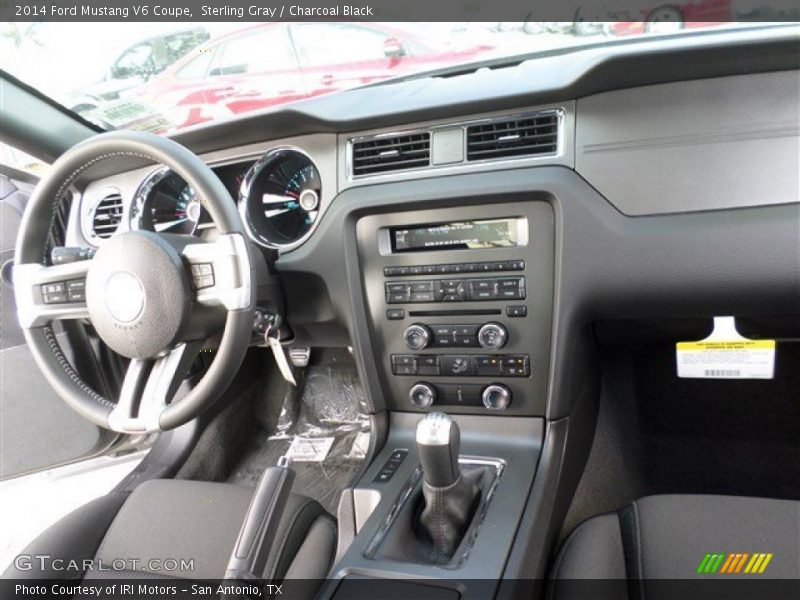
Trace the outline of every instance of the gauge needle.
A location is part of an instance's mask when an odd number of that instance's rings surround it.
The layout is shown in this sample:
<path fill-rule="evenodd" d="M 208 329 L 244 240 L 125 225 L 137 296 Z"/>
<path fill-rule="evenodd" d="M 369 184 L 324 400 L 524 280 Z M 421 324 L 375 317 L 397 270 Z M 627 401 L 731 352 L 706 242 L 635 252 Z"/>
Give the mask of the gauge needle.
<path fill-rule="evenodd" d="M 161 232 L 186 222 L 190 220 L 187 218 L 184 218 L 176 220 L 154 224 L 154 228 L 156 232 Z"/>
<path fill-rule="evenodd" d="M 296 198 L 286 195 L 271 194 L 265 193 L 262 197 L 262 204 L 282 204 L 288 202 L 292 202 L 296 201 Z"/>

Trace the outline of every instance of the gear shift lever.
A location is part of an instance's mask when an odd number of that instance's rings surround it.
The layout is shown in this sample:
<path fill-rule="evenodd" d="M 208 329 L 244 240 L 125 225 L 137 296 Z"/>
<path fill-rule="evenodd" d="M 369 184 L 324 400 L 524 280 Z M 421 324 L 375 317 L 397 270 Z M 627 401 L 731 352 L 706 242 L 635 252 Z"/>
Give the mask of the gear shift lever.
<path fill-rule="evenodd" d="M 416 431 L 416 442 L 418 455 L 423 473 L 423 493 L 425 504 L 419 519 L 422 528 L 430 538 L 436 552 L 440 557 L 449 559 L 456 550 L 473 515 L 479 490 L 474 481 L 463 476 L 459 467 L 460 431 L 456 422 L 445 413 L 435 412 L 427 415 L 419 421 Z"/>
<path fill-rule="evenodd" d="M 448 487 L 457 481 L 460 476 L 458 461 L 460 446 L 460 430 L 455 421 L 445 413 L 434 412 L 429 414 L 419 421 L 416 431 L 416 441 L 418 453 L 425 481 L 433 487 Z"/>

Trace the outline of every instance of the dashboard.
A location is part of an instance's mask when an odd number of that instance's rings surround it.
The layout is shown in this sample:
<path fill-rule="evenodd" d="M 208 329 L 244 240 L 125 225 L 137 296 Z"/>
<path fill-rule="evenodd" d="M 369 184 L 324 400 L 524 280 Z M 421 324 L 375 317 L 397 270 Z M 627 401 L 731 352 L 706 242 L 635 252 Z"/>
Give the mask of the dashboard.
<path fill-rule="evenodd" d="M 465 414 L 568 416 L 582 392 L 583 371 L 591 353 L 586 326 L 596 320 L 732 314 L 795 314 L 800 297 L 797 267 L 800 188 L 795 169 L 800 160 L 800 80 L 796 41 L 752 42 L 772 51 L 769 64 L 758 66 L 743 57 L 771 55 L 722 37 L 717 47 L 703 38 L 695 48 L 625 44 L 600 56 L 595 48 L 507 68 L 356 89 L 269 112 L 176 134 L 175 138 L 197 152 L 219 176 L 242 215 L 251 240 L 269 254 L 280 277 L 296 344 L 303 346 L 351 346 L 373 410 L 425 411 L 438 404 Z M 136 166 L 90 180 L 76 195 L 66 239 L 70 245 L 98 245 L 118 231 L 137 228 L 214 237 L 214 230 L 191 187 L 160 165 Z M 678 73 L 667 68 L 674 53 L 695 55 L 678 62 L 691 66 Z"/>

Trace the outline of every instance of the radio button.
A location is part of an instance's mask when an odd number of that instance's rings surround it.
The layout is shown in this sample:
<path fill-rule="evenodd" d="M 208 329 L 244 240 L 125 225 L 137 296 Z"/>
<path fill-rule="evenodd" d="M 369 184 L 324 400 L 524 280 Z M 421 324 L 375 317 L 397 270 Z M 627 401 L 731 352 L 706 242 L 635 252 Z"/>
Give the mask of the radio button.
<path fill-rule="evenodd" d="M 390 308 L 392 309 L 387 309 L 386 313 L 387 319 L 392 320 L 401 320 L 405 318 L 405 313 L 404 309 L 398 308 Z"/>
<path fill-rule="evenodd" d="M 527 316 L 527 307 L 524 305 L 516 305 L 512 306 L 506 306 L 506 316 L 513 318 L 523 317 Z"/>
<path fill-rule="evenodd" d="M 507 340 L 508 334 L 506 329 L 500 323 L 487 323 L 480 328 L 477 337 L 479 344 L 484 348 L 488 350 L 497 350 L 503 347 Z"/>
<path fill-rule="evenodd" d="M 404 292 L 402 293 L 387 293 L 386 298 L 387 303 L 403 303 L 409 301 L 409 295 Z"/>
<path fill-rule="evenodd" d="M 422 291 L 418 292 L 412 292 L 410 298 L 412 302 L 420 302 L 418 303 L 427 302 L 435 302 L 435 296 L 433 292 Z"/>

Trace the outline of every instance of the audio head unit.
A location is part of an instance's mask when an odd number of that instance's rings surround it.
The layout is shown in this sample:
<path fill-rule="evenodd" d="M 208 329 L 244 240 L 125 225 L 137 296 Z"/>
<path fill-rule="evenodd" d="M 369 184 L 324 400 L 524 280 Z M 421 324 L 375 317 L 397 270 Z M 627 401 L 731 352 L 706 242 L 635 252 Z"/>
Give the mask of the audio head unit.
<path fill-rule="evenodd" d="M 444 407 L 455 413 L 541 415 L 545 411 L 553 295 L 555 230 L 553 208 L 546 202 L 523 199 L 490 204 L 459 206 L 459 221 L 447 221 L 454 211 L 450 208 L 365 216 L 358 220 L 356 229 L 360 264 L 371 326 L 371 347 L 390 410 L 426 411 Z"/>

